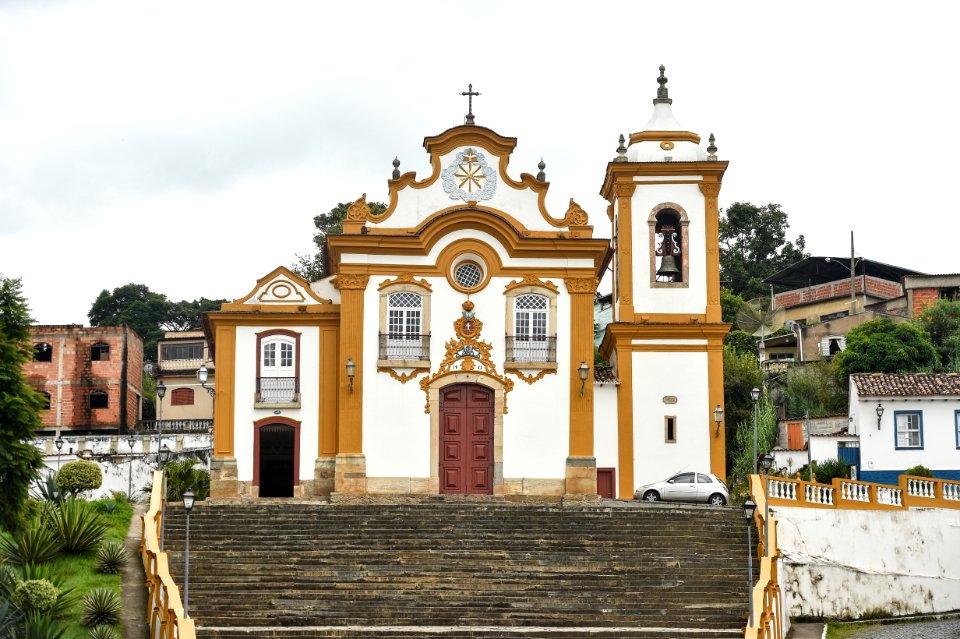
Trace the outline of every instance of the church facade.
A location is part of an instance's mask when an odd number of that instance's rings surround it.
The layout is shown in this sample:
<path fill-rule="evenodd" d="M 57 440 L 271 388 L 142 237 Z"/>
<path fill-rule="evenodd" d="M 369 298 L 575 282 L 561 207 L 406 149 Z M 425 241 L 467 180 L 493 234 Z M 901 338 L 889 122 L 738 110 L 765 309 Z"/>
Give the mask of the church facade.
<path fill-rule="evenodd" d="M 624 140 L 607 169 L 601 193 L 610 203 L 605 215 L 590 216 L 572 199 L 564 212 L 547 211 L 544 174 L 511 176 L 507 166 L 517 141 L 473 123 L 472 107 L 465 123 L 423 141 L 433 170 L 423 178 L 394 169 L 386 212 L 373 215 L 363 195 L 350 206 L 341 234 L 327 236 L 326 277 L 310 284 L 281 266 L 259 280 L 248 293 L 204 318 L 217 369 L 212 495 L 287 496 L 370 494 L 480 494 L 540 498 L 591 498 L 599 492 L 629 499 L 637 486 L 685 469 L 724 474 L 724 431 L 712 416 L 723 403 L 722 340 L 729 326 L 720 322 L 717 196 L 726 164 L 674 121 L 661 70 L 660 87 L 648 127 Z M 613 270 L 613 319 L 599 350 L 615 372 L 595 384 L 593 304 L 600 278 Z"/>

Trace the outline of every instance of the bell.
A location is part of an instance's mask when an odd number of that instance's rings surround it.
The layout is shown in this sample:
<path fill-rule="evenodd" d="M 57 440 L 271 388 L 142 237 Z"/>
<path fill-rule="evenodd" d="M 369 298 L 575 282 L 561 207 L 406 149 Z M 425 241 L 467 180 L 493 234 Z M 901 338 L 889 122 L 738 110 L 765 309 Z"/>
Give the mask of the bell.
<path fill-rule="evenodd" d="M 675 257 L 672 255 L 667 255 L 662 258 L 660 266 L 656 273 L 657 277 L 668 278 L 673 281 L 680 272 L 677 266 Z"/>

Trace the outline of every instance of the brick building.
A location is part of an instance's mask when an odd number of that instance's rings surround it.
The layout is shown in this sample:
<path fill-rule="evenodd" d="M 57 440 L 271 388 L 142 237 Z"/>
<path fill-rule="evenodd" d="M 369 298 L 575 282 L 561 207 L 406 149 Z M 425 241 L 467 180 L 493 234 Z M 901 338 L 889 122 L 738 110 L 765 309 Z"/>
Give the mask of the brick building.
<path fill-rule="evenodd" d="M 35 360 L 24 365 L 24 372 L 30 384 L 48 398 L 50 407 L 43 413 L 44 430 L 125 432 L 136 427 L 142 402 L 143 341 L 135 332 L 127 327 L 84 327 L 80 325 L 38 325 L 30 328 Z"/>
<path fill-rule="evenodd" d="M 903 282 L 906 299 L 906 306 L 910 312 L 910 316 L 915 318 L 921 314 L 926 306 L 936 303 L 939 299 L 960 299 L 960 274 L 940 274 L 938 275 L 912 275 L 904 277 Z"/>

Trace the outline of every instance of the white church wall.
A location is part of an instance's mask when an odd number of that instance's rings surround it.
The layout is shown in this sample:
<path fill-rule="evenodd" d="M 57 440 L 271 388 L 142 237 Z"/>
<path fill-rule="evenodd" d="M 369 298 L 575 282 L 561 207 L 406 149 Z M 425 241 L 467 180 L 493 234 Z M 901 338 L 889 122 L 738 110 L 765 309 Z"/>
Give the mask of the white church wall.
<path fill-rule="evenodd" d="M 319 329 L 314 327 L 276 325 L 278 326 L 241 326 L 237 328 L 236 337 L 234 425 L 234 448 L 237 452 L 237 471 L 239 481 L 253 481 L 253 447 L 254 441 L 253 422 L 272 416 L 284 417 L 300 422 L 300 445 L 299 480 L 310 480 L 314 479 L 314 464 L 319 446 L 319 401 L 316 390 L 319 386 Z M 300 374 L 301 408 L 254 408 L 257 370 L 257 334 L 272 329 L 286 329 L 300 334 Z"/>
<path fill-rule="evenodd" d="M 707 354 L 695 352 L 635 352 L 633 357 L 634 455 L 634 475 L 635 487 L 663 479 L 683 470 L 710 472 L 710 455 L 708 430 L 711 425 L 710 421 Z M 664 416 L 676 416 L 676 443 L 665 443 Z M 664 398 L 676 398 L 676 403 L 665 403 Z"/>
<path fill-rule="evenodd" d="M 784 612 L 790 616 L 857 618 L 868 612 L 882 611 L 891 615 L 945 612 L 955 610 L 960 599 L 960 553 L 949 550 L 956 547 L 956 531 L 960 529 L 960 510 L 916 509 L 905 511 L 873 511 L 778 507 L 772 510 L 778 523 L 779 546 L 782 553 L 785 588 Z"/>
<path fill-rule="evenodd" d="M 504 416 L 503 473 L 506 478 L 545 478 L 562 479 L 565 475 L 566 458 L 569 454 L 569 376 L 562 370 L 556 375 L 548 375 L 531 386 L 514 377 L 515 387 L 508 397 L 508 414 Z"/>
<path fill-rule="evenodd" d="M 631 202 L 633 239 L 633 271 L 634 303 L 638 312 L 662 312 L 666 309 L 673 313 L 705 313 L 706 275 L 705 255 L 706 237 L 704 225 L 705 198 L 696 184 L 645 184 L 641 182 L 636 189 Z M 654 288 L 650 286 L 649 234 L 648 217 L 656 206 L 666 202 L 672 202 L 682 207 L 688 215 L 689 223 L 686 228 L 688 235 L 688 253 L 689 275 L 688 286 L 683 288 Z M 659 177 L 656 180 L 697 180 L 697 176 Z"/>
<path fill-rule="evenodd" d="M 617 386 L 612 384 L 604 384 L 602 385 L 594 385 L 594 447 L 597 467 L 612 467 L 617 469 L 617 475 L 619 478 L 618 453 L 619 449 L 618 438 Z"/>

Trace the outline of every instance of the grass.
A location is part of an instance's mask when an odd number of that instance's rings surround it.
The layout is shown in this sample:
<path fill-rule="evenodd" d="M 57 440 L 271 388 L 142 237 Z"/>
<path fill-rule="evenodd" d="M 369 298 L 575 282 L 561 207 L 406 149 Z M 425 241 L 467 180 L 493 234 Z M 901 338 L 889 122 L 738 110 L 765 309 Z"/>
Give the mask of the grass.
<path fill-rule="evenodd" d="M 833 623 L 829 623 L 827 627 L 827 639 L 856 639 L 863 632 L 872 629 L 877 628 L 880 624 L 869 623 L 847 623 L 841 624 Z"/>
<path fill-rule="evenodd" d="M 73 555 L 61 554 L 47 564 L 51 573 L 62 579 L 64 587 L 73 587 L 76 594 L 81 596 L 97 588 L 108 588 L 120 594 L 121 574 L 102 574 L 96 571 L 97 549 Z M 95 505 L 101 503 L 117 503 L 117 508 L 113 513 L 101 512 L 100 516 L 109 524 L 103 541 L 113 540 L 123 542 L 129 528 L 133 512 L 132 506 L 125 501 L 115 501 L 110 499 L 92 501 Z M 70 639 L 86 639 L 88 630 L 79 623 L 81 604 L 79 600 L 72 610 L 71 619 L 65 623 L 67 630 L 66 636 Z M 137 561 L 139 557 L 128 557 L 127 561 Z"/>

